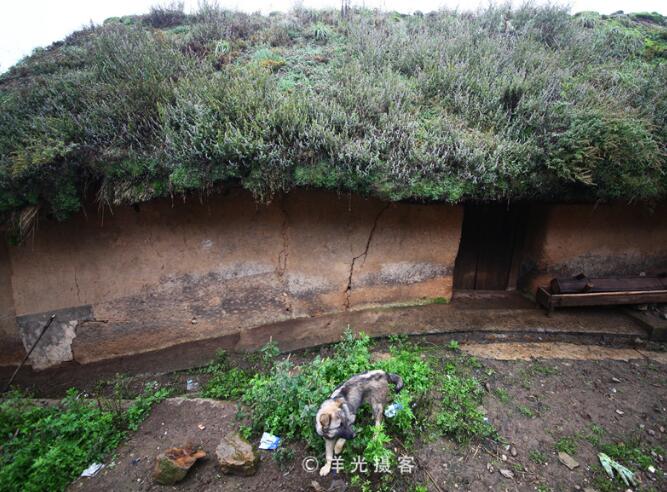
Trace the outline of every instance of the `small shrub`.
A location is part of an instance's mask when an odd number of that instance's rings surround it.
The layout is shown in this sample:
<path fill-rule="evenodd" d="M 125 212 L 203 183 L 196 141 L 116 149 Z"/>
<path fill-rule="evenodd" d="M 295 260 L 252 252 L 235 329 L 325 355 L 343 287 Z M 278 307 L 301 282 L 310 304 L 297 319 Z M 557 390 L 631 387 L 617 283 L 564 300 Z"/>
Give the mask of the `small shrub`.
<path fill-rule="evenodd" d="M 519 405 L 518 408 L 519 412 L 524 416 L 530 418 L 534 417 L 534 412 L 529 407 L 524 405 Z"/>
<path fill-rule="evenodd" d="M 183 2 L 175 2 L 167 5 L 160 5 L 151 7 L 149 14 L 145 17 L 145 21 L 151 26 L 155 28 L 167 28 L 183 24 L 187 18 L 186 14 L 184 12 L 184 6 Z"/>
<path fill-rule="evenodd" d="M 251 377 L 248 373 L 238 368 L 231 368 L 215 373 L 212 378 L 208 380 L 202 391 L 202 396 L 208 398 L 232 400 L 236 400 L 242 397 L 247 387 Z"/>
<path fill-rule="evenodd" d="M 486 421 L 484 413 L 479 409 L 484 391 L 478 381 L 474 378 L 464 378 L 454 375 L 448 374 L 443 379 L 441 386 L 442 397 L 441 406 L 436 418 L 436 424 L 443 433 L 450 436 L 459 442 L 466 442 L 473 438 L 488 437 L 495 434 L 493 427 Z"/>
<path fill-rule="evenodd" d="M 250 380 L 251 376 L 248 372 L 236 367 L 230 367 L 227 353 L 224 349 L 220 349 L 216 353 L 215 359 L 205 368 L 205 372 L 212 375 L 202 389 L 202 396 L 208 398 L 237 400 L 242 396 Z"/>

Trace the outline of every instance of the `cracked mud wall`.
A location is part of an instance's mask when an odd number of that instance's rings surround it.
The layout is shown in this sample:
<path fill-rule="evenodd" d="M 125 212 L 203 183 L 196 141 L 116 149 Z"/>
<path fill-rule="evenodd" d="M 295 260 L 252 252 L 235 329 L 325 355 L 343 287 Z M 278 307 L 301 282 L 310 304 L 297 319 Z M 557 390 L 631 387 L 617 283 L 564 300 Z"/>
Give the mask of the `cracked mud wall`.
<path fill-rule="evenodd" d="M 15 319 L 16 313 L 14 306 L 13 291 L 11 280 L 11 270 L 9 254 L 5 242 L 0 243 L 0 365 L 9 365 L 19 363 L 25 354 Z"/>
<path fill-rule="evenodd" d="M 651 207 L 645 204 L 604 204 L 598 205 L 586 204 L 534 205 L 527 226 L 527 241 L 522 257 L 520 276 L 520 287 L 533 296 L 539 286 L 547 286 L 551 279 L 558 276 L 572 276 L 582 272 L 591 277 L 649 274 L 667 273 L 667 204 L 662 203 Z"/>
<path fill-rule="evenodd" d="M 101 217 L 95 207 L 64 223 L 41 221 L 35 239 L 10 249 L 13 302 L 23 345 L 32 340 L 37 321 L 54 310 L 62 310 L 61 323 L 56 325 L 46 347 L 32 356 L 33 367 L 40 368 L 72 360 L 83 363 L 154 350 L 196 340 L 238 334 L 245 329 L 280 321 L 394 303 L 424 302 L 433 297 L 451 297 L 453 266 L 458 246 L 462 216 L 460 207 L 441 205 L 388 204 L 355 196 L 299 191 L 280 197 L 268 206 L 257 205 L 249 194 L 236 189 L 203 202 L 172 203 L 164 199 L 134 207 L 119 207 Z"/>

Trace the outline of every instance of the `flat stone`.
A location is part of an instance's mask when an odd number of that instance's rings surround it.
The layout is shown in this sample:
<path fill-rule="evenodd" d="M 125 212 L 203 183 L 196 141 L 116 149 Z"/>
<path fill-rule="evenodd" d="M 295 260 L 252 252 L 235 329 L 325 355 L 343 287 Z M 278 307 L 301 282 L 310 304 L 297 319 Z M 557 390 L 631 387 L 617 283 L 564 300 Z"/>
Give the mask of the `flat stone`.
<path fill-rule="evenodd" d="M 509 479 L 513 479 L 514 478 L 514 474 L 511 470 L 507 469 L 500 469 L 499 471 L 502 476 Z"/>
<path fill-rule="evenodd" d="M 236 432 L 233 432 L 226 435 L 216 449 L 216 454 L 222 473 L 226 474 L 246 476 L 255 475 L 259 456 L 254 453 L 251 445 Z"/>
<path fill-rule="evenodd" d="M 564 452 L 559 452 L 558 455 L 559 461 L 562 463 L 571 470 L 575 469 L 575 468 L 579 467 L 579 463 L 573 458 L 568 454 Z"/>
<path fill-rule="evenodd" d="M 311 490 L 315 492 L 325 492 L 325 490 L 317 481 L 313 480 L 312 482 L 311 480 L 310 486 Z"/>
<path fill-rule="evenodd" d="M 157 483 L 164 485 L 172 485 L 182 480 L 187 474 L 192 465 L 200 458 L 206 456 L 205 452 L 201 450 L 196 451 L 190 448 L 186 447 L 184 448 L 171 448 L 162 453 L 157 456 L 155 466 L 153 472 L 153 480 Z"/>

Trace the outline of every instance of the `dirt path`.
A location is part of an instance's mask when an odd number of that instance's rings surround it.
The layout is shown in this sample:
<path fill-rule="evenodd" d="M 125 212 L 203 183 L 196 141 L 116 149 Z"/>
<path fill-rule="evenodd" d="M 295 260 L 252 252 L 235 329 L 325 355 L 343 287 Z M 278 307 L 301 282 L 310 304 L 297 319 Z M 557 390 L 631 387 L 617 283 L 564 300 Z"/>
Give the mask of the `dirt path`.
<path fill-rule="evenodd" d="M 608 482 L 598 467 L 597 452 L 603 443 L 635 444 L 646 450 L 667 448 L 667 366 L 664 353 L 566 344 L 508 344 L 463 345 L 462 349 L 475 356 L 480 365 L 475 370 L 487 377 L 489 392 L 484 399 L 484 407 L 488 418 L 505 441 L 501 444 L 488 442 L 459 446 L 447 439 L 421 436 L 413 453 L 423 468 L 415 473 L 413 482 L 427 485 L 429 490 L 438 490 L 424 473 L 425 468 L 442 491 L 518 490 L 523 491 L 571 490 L 592 487 L 600 491 Z M 215 461 L 215 448 L 224 433 L 238 428 L 235 403 L 196 399 L 172 398 L 157 406 L 138 431 L 119 450 L 113 461 L 97 477 L 79 480 L 70 486 L 70 491 L 128 490 L 163 490 L 167 488 L 154 485 L 150 477 L 154 457 L 162 449 L 190 442 L 201 445 L 209 454 L 174 490 L 308 491 L 312 480 L 317 480 L 325 491 L 339 475 L 323 479 L 302 469 L 301 463 L 308 453 L 300 446 L 292 446 L 296 457 L 282 470 L 270 452 L 260 452 L 261 460 L 258 473 L 254 477 L 238 478 L 219 474 Z M 655 456 L 656 474 L 640 469 L 641 490 L 667 490 L 667 482 L 662 474 L 667 464 Z M 580 466 L 571 471 L 558 461 L 556 443 L 572 445 L 571 454 Z M 506 478 L 500 474 L 499 469 L 510 470 L 515 477 Z"/>
<path fill-rule="evenodd" d="M 611 360 L 626 361 L 646 359 L 663 364 L 667 364 L 667 352 L 661 352 L 632 348 L 613 348 L 595 345 L 584 345 L 569 343 L 551 342 L 553 343 L 513 343 L 463 344 L 461 347 L 463 351 L 471 355 L 483 358 L 501 360 L 561 359 L 566 360 Z"/>

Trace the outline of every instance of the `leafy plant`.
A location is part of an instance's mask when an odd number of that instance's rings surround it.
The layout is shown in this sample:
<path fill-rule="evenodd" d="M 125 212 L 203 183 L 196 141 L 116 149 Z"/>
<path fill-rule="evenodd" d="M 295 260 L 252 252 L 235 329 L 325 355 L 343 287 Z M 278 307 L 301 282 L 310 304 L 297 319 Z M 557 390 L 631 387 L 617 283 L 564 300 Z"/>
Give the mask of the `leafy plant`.
<path fill-rule="evenodd" d="M 493 426 L 486 421 L 484 413 L 479 408 L 482 402 L 483 390 L 476 378 L 464 378 L 456 375 L 446 374 L 443 379 L 441 385 L 442 400 L 440 408 L 436 418 L 436 424 L 442 432 L 453 437 L 457 442 L 465 442 L 475 437 L 489 437 L 495 434 Z"/>
<path fill-rule="evenodd" d="M 123 440 L 128 430 L 135 430 L 148 413 L 153 405 L 168 396 L 167 390 L 147 387 L 143 394 L 132 403 L 120 421 L 115 412 L 104 407 L 93 400 L 86 399 L 72 388 L 58 406 L 40 406 L 19 392 L 12 392 L 0 402 L 0 434 L 1 438 L 0 467 L 0 491 L 24 490 L 29 491 L 62 490 L 92 462 L 101 461 Z"/>
<path fill-rule="evenodd" d="M 238 368 L 230 368 L 217 373 L 207 382 L 202 391 L 202 396 L 208 398 L 236 400 L 242 397 L 251 377 L 247 372 Z"/>
<path fill-rule="evenodd" d="M 237 367 L 230 367 L 226 350 L 217 350 L 215 359 L 205 368 L 205 372 L 212 375 L 212 376 L 202 388 L 202 396 L 208 398 L 237 400 L 242 396 L 250 380 L 251 376 L 248 372 Z"/>

